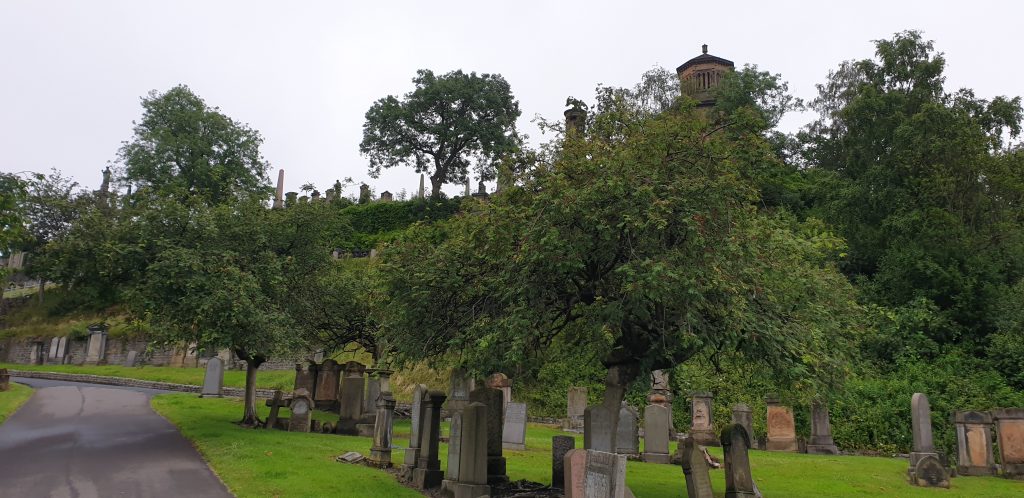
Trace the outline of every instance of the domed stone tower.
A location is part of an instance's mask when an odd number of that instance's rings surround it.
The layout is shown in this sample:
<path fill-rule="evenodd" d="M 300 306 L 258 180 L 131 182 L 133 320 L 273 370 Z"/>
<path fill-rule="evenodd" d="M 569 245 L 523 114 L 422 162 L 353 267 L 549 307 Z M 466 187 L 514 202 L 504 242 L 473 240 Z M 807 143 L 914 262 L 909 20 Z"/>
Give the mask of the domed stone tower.
<path fill-rule="evenodd" d="M 732 71 L 735 67 L 734 62 L 708 54 L 708 44 L 703 44 L 702 49 L 702 54 L 687 61 L 677 68 L 677 72 L 682 88 L 682 93 L 695 99 L 698 103 L 698 107 L 709 107 L 715 105 L 715 98 L 714 91 L 726 73 Z"/>

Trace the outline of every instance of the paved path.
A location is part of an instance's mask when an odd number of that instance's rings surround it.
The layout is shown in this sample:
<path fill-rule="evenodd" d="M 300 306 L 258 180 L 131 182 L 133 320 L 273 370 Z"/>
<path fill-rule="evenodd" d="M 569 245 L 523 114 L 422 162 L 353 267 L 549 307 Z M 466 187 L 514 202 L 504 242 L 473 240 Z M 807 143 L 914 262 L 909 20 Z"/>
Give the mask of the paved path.
<path fill-rule="evenodd" d="M 25 498 L 190 497 L 228 498 L 232 496 L 188 441 L 169 423 L 150 408 L 149 397 L 157 391 L 33 379 L 17 379 L 38 389 L 23 407 L 0 426 L 0 495 Z"/>

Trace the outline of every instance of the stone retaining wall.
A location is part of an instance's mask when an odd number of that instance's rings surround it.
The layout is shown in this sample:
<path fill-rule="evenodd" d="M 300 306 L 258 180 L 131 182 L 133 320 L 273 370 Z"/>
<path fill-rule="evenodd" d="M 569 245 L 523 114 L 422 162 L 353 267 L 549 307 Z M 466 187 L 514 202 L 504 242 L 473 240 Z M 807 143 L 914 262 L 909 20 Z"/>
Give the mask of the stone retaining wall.
<path fill-rule="evenodd" d="M 99 384 L 126 387 L 133 387 L 160 390 L 195 393 L 201 393 L 201 386 L 132 379 L 128 378 L 66 373 L 35 371 L 14 370 L 12 369 L 8 371 L 12 377 L 31 378 Z M 221 392 L 225 396 L 244 398 L 244 388 L 224 387 Z M 267 389 L 256 389 L 257 398 L 272 398 L 275 391 Z"/>

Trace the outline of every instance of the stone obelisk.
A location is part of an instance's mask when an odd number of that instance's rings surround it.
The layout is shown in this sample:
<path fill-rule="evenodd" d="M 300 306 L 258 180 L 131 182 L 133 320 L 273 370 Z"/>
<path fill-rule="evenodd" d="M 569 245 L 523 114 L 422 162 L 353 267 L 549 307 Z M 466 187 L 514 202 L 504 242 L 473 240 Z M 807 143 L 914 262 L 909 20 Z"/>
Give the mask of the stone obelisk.
<path fill-rule="evenodd" d="M 279 169 L 278 179 L 273 208 L 284 208 L 284 169 Z"/>

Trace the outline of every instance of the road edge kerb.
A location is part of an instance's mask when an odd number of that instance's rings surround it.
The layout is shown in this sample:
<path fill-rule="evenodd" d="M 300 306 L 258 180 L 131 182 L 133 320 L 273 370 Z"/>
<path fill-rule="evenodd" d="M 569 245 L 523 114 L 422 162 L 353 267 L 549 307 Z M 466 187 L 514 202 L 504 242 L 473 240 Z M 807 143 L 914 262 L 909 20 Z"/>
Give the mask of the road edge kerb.
<path fill-rule="evenodd" d="M 13 377 L 30 378 L 61 381 L 78 382 L 126 387 L 130 387 L 190 393 L 201 393 L 201 386 L 134 379 L 122 377 L 104 376 L 84 374 L 38 371 L 30 371 L 9 369 L 9 373 Z M 244 388 L 222 387 L 222 395 L 229 397 L 244 397 Z M 275 390 L 265 389 L 256 389 L 256 397 L 269 399 L 273 397 Z"/>

